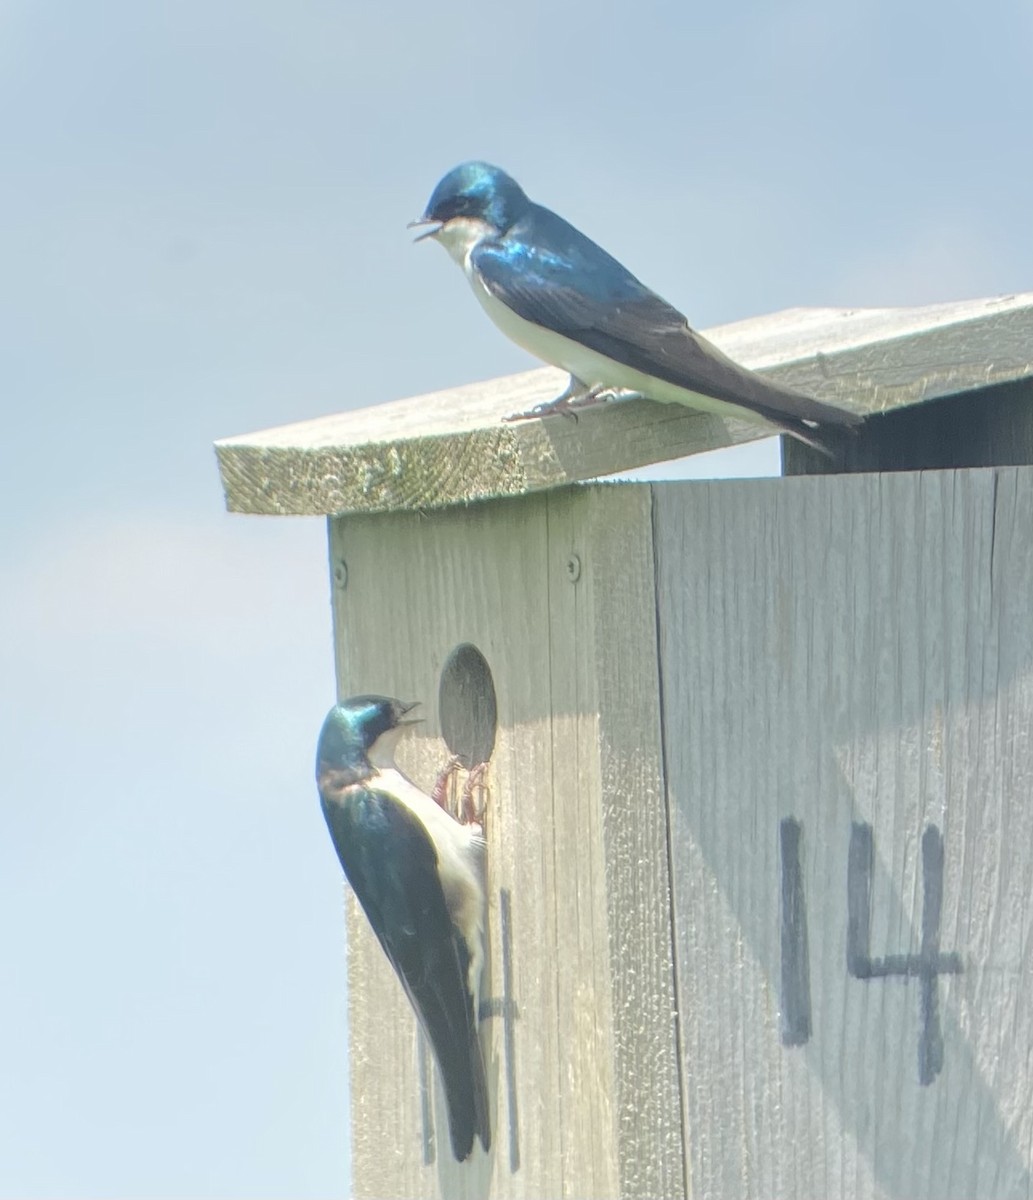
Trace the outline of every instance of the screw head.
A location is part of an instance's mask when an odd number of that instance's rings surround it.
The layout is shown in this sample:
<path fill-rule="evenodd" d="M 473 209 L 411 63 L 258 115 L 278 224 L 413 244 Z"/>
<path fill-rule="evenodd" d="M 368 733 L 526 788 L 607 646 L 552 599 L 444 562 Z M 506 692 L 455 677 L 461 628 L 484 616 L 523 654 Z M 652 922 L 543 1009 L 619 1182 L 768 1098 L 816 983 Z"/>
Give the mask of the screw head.
<path fill-rule="evenodd" d="M 568 558 L 566 565 L 566 572 L 569 582 L 573 583 L 577 582 L 580 577 L 581 571 L 581 560 L 577 554 L 571 554 Z"/>
<path fill-rule="evenodd" d="M 348 580 L 348 571 L 346 561 L 341 559 L 335 563 L 333 570 L 333 578 L 336 586 L 342 590 L 346 588 Z"/>

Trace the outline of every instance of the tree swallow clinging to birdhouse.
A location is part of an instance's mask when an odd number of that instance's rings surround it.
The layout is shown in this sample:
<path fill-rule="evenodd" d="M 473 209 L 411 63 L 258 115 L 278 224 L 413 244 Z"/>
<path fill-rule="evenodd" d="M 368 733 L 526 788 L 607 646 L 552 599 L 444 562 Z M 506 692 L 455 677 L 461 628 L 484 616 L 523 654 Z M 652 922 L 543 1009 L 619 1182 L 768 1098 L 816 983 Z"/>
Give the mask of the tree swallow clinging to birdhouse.
<path fill-rule="evenodd" d="M 540 416 L 593 402 L 608 392 L 628 391 L 659 401 L 741 418 L 760 419 L 829 454 L 827 438 L 815 426 L 856 427 L 863 418 L 771 383 L 733 361 L 689 326 L 684 316 L 627 271 L 617 260 L 556 214 L 530 200 L 512 177 L 486 162 L 469 162 L 452 169 L 436 186 L 423 216 L 410 224 L 431 226 L 416 239 L 431 237 L 440 242 L 464 272 L 484 310 L 508 337 L 536 356 L 571 373 L 570 385 L 558 399 L 519 416 Z"/>
<path fill-rule="evenodd" d="M 486 1151 L 490 1146 L 490 1110 L 477 1022 L 483 950 L 485 897 L 481 878 L 484 843 L 478 826 L 461 824 L 410 781 L 393 763 L 397 739 L 416 721 L 407 716 L 415 705 L 380 696 L 357 696 L 331 709 L 324 723 L 317 749 L 317 781 L 324 815 L 342 867 L 406 993 L 433 1050 L 445 1092 L 453 1152 L 459 1162 L 471 1155 L 475 1134 Z"/>

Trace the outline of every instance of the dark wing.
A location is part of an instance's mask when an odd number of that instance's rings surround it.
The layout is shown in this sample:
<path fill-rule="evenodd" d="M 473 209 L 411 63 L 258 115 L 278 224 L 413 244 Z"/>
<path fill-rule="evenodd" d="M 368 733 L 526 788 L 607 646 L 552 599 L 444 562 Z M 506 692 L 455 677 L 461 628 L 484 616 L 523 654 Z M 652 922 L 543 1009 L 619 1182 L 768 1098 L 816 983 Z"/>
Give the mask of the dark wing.
<path fill-rule="evenodd" d="M 460 1162 L 469 1156 L 476 1133 L 487 1151 L 491 1144 L 486 1080 L 473 1005 L 466 977 L 467 951 L 450 918 L 438 874 L 436 850 L 420 820 L 389 794 L 368 785 L 349 788 L 340 802 L 323 800 L 323 811 L 341 864 L 384 950 L 395 969 L 433 1049 L 446 1094 L 453 1151 Z"/>
<path fill-rule="evenodd" d="M 502 240 L 481 242 L 472 253 L 472 261 L 489 291 L 525 320 L 557 332 L 627 366 L 692 391 L 744 408 L 776 423 L 792 427 L 804 421 L 847 426 L 860 424 L 861 417 L 768 382 L 736 363 L 691 328 L 680 312 L 644 285 L 600 247 L 551 211 L 535 205 L 531 213 L 511 228 Z"/>

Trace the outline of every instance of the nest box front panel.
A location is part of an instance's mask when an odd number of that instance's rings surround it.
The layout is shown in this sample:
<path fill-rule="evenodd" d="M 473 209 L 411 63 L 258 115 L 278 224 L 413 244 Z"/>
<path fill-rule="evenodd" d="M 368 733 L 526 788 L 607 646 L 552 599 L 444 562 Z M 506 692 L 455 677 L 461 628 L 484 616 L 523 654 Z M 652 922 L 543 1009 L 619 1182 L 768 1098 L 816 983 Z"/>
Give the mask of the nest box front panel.
<path fill-rule="evenodd" d="M 426 724 L 399 749 L 399 765 L 428 792 L 449 755 L 459 755 L 457 794 L 478 758 L 489 758 L 485 782 L 490 962 L 483 985 L 484 1038 L 493 1108 L 493 1147 L 460 1166 L 450 1156 L 445 1115 L 426 1050 L 415 1040 L 415 1021 L 392 971 L 353 900 L 348 904 L 353 1173 L 357 1195 L 458 1196 L 496 1196 L 680 1194 L 683 1180 L 666 879 L 666 834 L 661 797 L 649 493 L 582 489 L 431 513 L 334 519 L 329 527 L 339 693 L 377 692 L 422 702 Z M 628 727 L 626 711 L 614 707 L 618 685 L 644 718 L 646 731 Z M 627 914 L 644 907 L 628 895 L 651 889 L 659 899 L 632 930 Z M 634 1085 L 645 1060 L 654 1063 L 645 1103 Z"/>

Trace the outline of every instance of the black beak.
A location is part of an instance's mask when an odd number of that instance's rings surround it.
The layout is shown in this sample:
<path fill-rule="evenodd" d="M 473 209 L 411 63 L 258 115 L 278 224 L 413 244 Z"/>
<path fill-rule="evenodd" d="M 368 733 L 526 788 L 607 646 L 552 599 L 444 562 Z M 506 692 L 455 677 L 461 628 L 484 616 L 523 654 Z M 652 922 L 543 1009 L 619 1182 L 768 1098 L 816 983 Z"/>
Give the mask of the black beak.
<path fill-rule="evenodd" d="M 425 719 L 421 717 L 411 717 L 405 720 L 401 719 L 411 713 L 413 709 L 419 707 L 421 702 L 417 701 L 411 702 L 403 702 L 399 701 L 399 717 L 398 724 L 404 726 L 420 723 Z"/>
<path fill-rule="evenodd" d="M 442 228 L 444 223 L 433 218 L 423 216 L 408 223 L 407 229 L 411 229 L 424 226 L 430 226 L 427 230 L 413 239 L 415 243 L 430 237 L 434 237 Z"/>

